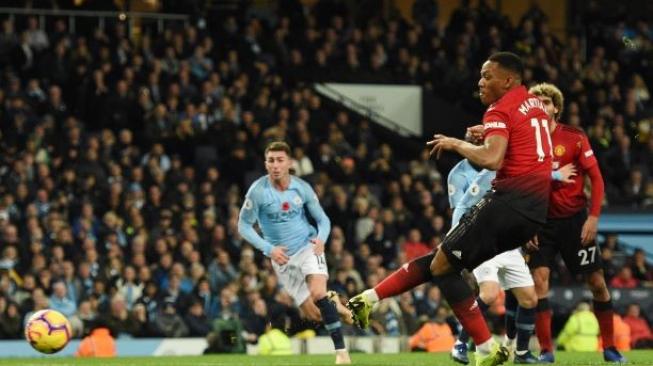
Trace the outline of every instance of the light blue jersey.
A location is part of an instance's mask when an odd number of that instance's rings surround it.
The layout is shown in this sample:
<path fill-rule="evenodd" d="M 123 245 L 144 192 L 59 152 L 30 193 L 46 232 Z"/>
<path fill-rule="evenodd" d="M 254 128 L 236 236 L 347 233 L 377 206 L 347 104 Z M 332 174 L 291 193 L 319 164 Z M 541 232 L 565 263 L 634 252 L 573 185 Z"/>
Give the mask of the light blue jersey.
<path fill-rule="evenodd" d="M 287 254 L 291 256 L 310 244 L 309 240 L 317 237 L 323 242 L 327 241 L 331 228 L 330 221 L 321 206 L 315 193 L 310 185 L 305 181 L 292 175 L 289 187 L 283 192 L 276 189 L 270 180 L 268 174 L 255 181 L 250 187 L 247 193 L 239 215 L 238 230 L 242 237 L 268 256 L 273 248 L 280 245 L 287 247 Z M 317 230 L 309 223 L 306 215 L 305 207 L 318 225 Z M 253 226 L 257 221 L 264 237 L 262 237 L 257 233 Z"/>
<path fill-rule="evenodd" d="M 497 172 L 485 169 L 478 171 L 469 163 L 467 159 L 464 159 L 455 166 L 448 175 L 448 187 L 450 207 L 453 209 L 452 220 L 452 227 L 457 225 L 464 213 L 481 200 L 484 195 L 492 188 L 492 183 Z"/>

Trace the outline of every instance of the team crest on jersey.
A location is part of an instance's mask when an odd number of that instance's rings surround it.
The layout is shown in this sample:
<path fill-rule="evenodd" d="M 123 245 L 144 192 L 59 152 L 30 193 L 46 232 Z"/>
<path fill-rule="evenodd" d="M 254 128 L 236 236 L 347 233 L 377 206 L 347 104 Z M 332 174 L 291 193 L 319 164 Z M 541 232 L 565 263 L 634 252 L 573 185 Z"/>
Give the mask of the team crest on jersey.
<path fill-rule="evenodd" d="M 565 154 L 566 150 L 564 146 L 562 145 L 557 145 L 554 150 L 554 154 L 559 157 L 563 156 Z"/>
<path fill-rule="evenodd" d="M 244 203 L 244 208 L 248 210 L 252 209 L 253 205 L 252 201 L 248 198 L 247 198 Z"/>
<path fill-rule="evenodd" d="M 288 211 L 290 209 L 290 205 L 289 202 L 283 202 L 281 206 L 282 211 Z"/>
<path fill-rule="evenodd" d="M 296 205 L 302 205 L 302 200 L 300 196 L 295 196 L 293 199 L 293 203 Z"/>

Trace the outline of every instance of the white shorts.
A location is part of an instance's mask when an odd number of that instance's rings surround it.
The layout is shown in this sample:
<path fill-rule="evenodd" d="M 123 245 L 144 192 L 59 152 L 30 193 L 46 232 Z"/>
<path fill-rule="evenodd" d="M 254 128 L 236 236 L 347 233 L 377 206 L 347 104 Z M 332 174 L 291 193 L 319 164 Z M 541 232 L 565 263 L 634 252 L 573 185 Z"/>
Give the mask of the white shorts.
<path fill-rule="evenodd" d="M 478 283 L 487 282 L 494 282 L 499 283 L 504 290 L 515 288 L 535 286 L 529 269 L 524 259 L 520 249 L 514 249 L 500 254 L 484 262 L 472 271 Z"/>
<path fill-rule="evenodd" d="M 273 268 L 278 277 L 279 282 L 284 290 L 289 293 L 295 303 L 298 307 L 310 297 L 310 292 L 306 280 L 307 276 L 313 274 L 321 274 L 328 277 L 328 270 L 324 253 L 319 256 L 315 255 L 313 251 L 313 245 L 311 244 L 290 257 L 289 261 L 286 265 L 280 266 L 276 262 L 272 261 Z"/>

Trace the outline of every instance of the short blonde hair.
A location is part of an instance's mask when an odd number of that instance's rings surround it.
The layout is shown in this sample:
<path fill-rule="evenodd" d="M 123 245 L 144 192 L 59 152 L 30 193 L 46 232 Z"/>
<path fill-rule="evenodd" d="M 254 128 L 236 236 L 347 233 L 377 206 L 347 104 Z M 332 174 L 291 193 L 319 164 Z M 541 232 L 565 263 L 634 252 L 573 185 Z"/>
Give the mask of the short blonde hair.
<path fill-rule="evenodd" d="M 564 98 L 562 93 L 555 85 L 548 83 L 541 83 L 534 86 L 529 89 L 529 93 L 533 94 L 537 96 L 542 96 L 551 98 L 553 105 L 559 110 L 554 116 L 557 121 L 562 114 L 564 105 Z"/>

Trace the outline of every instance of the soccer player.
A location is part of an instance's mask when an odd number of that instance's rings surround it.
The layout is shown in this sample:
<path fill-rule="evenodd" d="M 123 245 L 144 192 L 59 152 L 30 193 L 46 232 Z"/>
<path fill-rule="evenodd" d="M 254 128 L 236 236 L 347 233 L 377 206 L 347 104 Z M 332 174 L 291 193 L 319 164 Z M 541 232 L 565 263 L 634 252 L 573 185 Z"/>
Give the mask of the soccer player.
<path fill-rule="evenodd" d="M 290 147 L 284 142 L 272 142 L 265 148 L 265 164 L 268 175 L 261 177 L 250 186 L 241 209 L 238 224 L 239 233 L 249 242 L 271 259 L 273 268 L 285 290 L 289 292 L 298 306 L 309 319 L 318 322 L 323 321 L 332 338 L 336 352 L 336 364 L 347 364 L 351 363 L 348 351 L 346 350 L 339 317 L 352 319 L 352 315 L 346 307 L 338 302 L 330 300 L 327 291 L 328 270 L 324 253 L 324 247 L 330 231 L 330 222 L 319 202 L 317 196 L 309 184 L 300 178 L 289 175 L 292 164 Z M 306 209 L 317 224 L 317 230 L 307 221 Z M 255 230 L 253 225 L 258 222 L 263 238 Z"/>
<path fill-rule="evenodd" d="M 478 84 L 482 103 L 488 106 L 483 118 L 485 137 L 482 145 L 478 146 L 461 140 L 438 134 L 427 144 L 433 146 L 431 153 L 437 156 L 444 150 L 455 151 L 475 165 L 485 169 L 498 171 L 491 190 L 465 215 L 457 226 L 448 233 L 438 251 L 407 263 L 376 286 L 352 298 L 349 304 L 359 325 L 366 327 L 371 307 L 380 299 L 396 295 L 434 278 L 455 314 L 476 345 L 476 366 L 490 366 L 502 364 L 509 356 L 508 350 L 494 342 L 471 289 L 460 275 L 461 268 L 472 270 L 485 261 L 500 253 L 519 247 L 532 238 L 545 221 L 550 190 L 551 152 L 548 130 L 548 116 L 541 101 L 537 97 L 530 95 L 522 84 L 523 64 L 517 55 L 506 52 L 499 52 L 490 56 L 481 68 L 481 78 Z"/>
<path fill-rule="evenodd" d="M 603 178 L 587 137 L 581 130 L 558 123 L 563 107 L 563 96 L 559 89 L 552 84 L 542 83 L 531 88 L 530 92 L 540 98 L 550 117 L 549 127 L 553 148 L 553 169 L 572 163 L 576 166 L 578 173 L 571 184 L 553 183 L 546 223 L 538 236 L 539 246 L 531 255 L 529 263 L 533 276 L 538 299 L 536 318 L 536 332 L 542 351 L 540 357 L 541 362 L 554 362 L 554 358 L 551 331 L 551 311 L 548 300 L 550 267 L 559 251 L 570 272 L 583 275 L 593 295 L 593 304 L 594 312 L 599 322 L 604 350 L 604 360 L 611 362 L 624 362 L 625 358 L 614 348 L 613 319 L 613 307 L 602 269 L 601 256 L 595 240 L 604 191 Z M 583 191 L 583 187 L 586 174 L 591 180 L 591 202 L 588 216 L 587 207 L 587 199 Z"/>
<path fill-rule="evenodd" d="M 506 309 L 505 322 L 507 331 L 504 345 L 511 349 L 517 339 L 514 363 L 519 364 L 531 364 L 538 363 L 538 359 L 529 351 L 528 346 L 534 328 L 537 299 L 531 274 L 520 249 L 513 249 L 497 256 L 485 262 L 473 270 L 473 274 L 479 285 L 479 295 L 476 300 L 479 307 L 484 314 L 499 296 L 500 288 L 507 290 L 505 304 Z M 448 177 L 448 188 L 450 205 L 453 209 L 452 226 L 456 226 L 463 214 L 480 201 L 484 193 L 491 189 L 491 183 L 496 175 L 494 171 L 484 169 L 480 170 L 464 159 L 451 170 Z M 459 363 L 468 364 L 467 345 L 469 337 L 463 329 L 451 351 L 452 358 Z"/>

